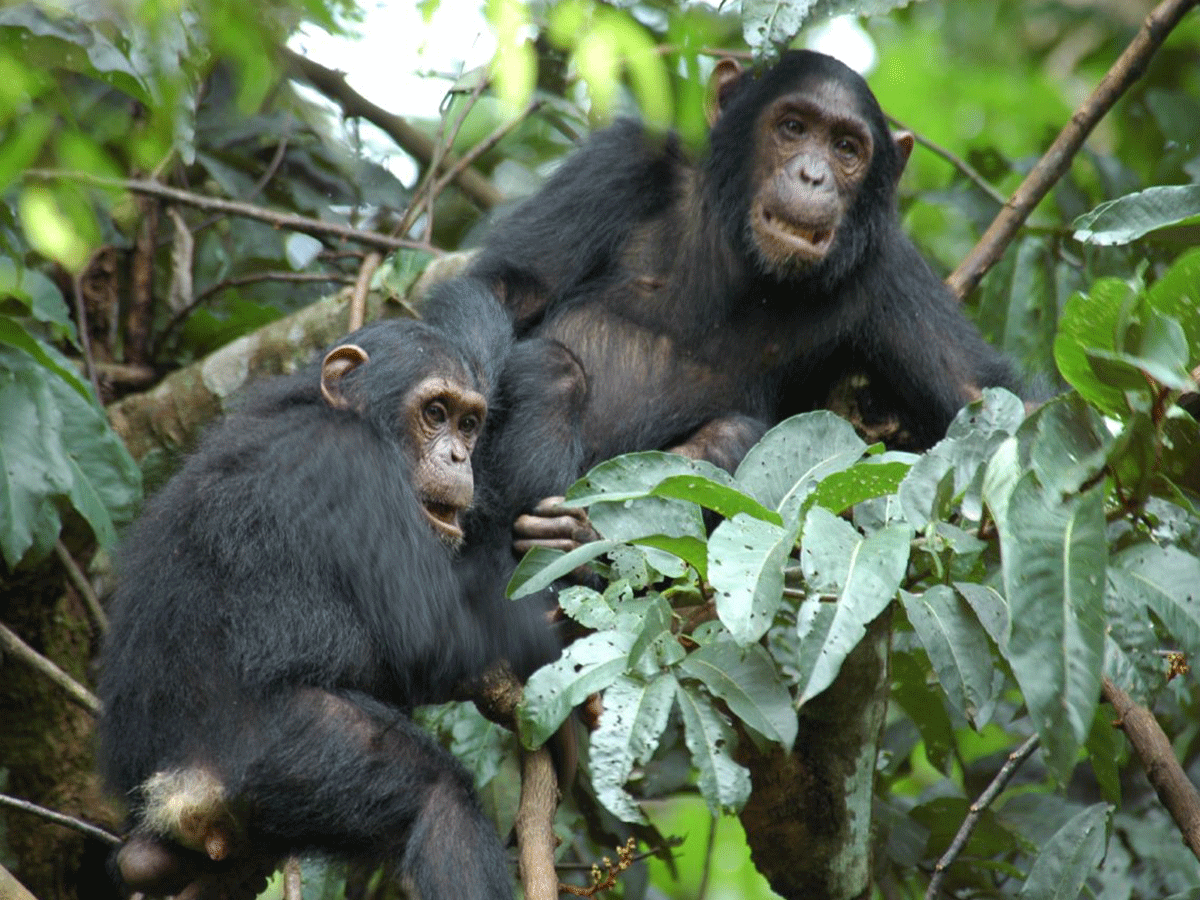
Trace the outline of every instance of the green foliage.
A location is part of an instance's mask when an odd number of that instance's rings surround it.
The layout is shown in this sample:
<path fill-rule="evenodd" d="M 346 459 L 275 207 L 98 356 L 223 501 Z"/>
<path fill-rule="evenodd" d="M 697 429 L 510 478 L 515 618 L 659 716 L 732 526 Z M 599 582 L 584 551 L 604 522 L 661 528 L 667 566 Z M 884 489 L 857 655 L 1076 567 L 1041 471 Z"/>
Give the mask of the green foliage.
<path fill-rule="evenodd" d="M 890 896 L 919 896 L 975 799 L 1016 746 L 1036 734 L 1041 750 L 982 816 L 944 885 L 955 896 L 1194 897 L 1200 875 L 1098 697 L 1104 676 L 1153 709 L 1191 773 L 1200 758 L 1200 699 L 1194 674 L 1168 678 L 1169 659 L 1200 660 L 1200 447 L 1194 374 L 1200 364 L 1200 251 L 1194 250 L 1200 174 L 1200 18 L 1192 12 L 1090 141 L 970 302 L 983 331 L 1029 370 L 1068 390 L 1027 417 L 1020 400 L 993 390 L 963 413 L 940 444 L 918 457 L 867 445 L 842 418 L 820 411 L 778 425 L 732 474 L 664 453 L 637 454 L 601 464 L 569 492 L 605 538 L 569 554 L 531 553 L 514 576 L 514 595 L 536 591 L 588 565 L 604 585 L 563 590 L 561 607 L 587 634 L 527 684 L 520 740 L 541 745 L 589 694 L 603 692 L 603 712 L 584 749 L 580 780 L 600 804 L 561 812 L 555 828 L 575 853 L 584 833 L 635 833 L 657 848 L 665 831 L 705 831 L 713 813 L 741 808 L 753 788 L 743 750 L 796 750 L 798 717 L 826 692 L 880 611 L 892 610 L 891 704 L 876 773 L 877 871 Z M 362 13 L 352 0 L 281 0 L 252 8 L 226 0 L 184 3 L 7 4 L 0 15 L 0 550 L 9 569 L 44 556 L 67 523 L 82 520 L 106 546 L 140 499 L 140 477 L 83 375 L 83 341 L 113 361 L 170 371 L 354 279 L 360 259 L 316 236 L 173 204 L 155 207 L 120 186 L 129 177 L 360 227 L 392 230 L 412 197 L 403 183 L 296 91 L 277 66 L 277 51 L 303 21 L 336 32 Z M 900 188 L 905 227 L 943 270 L 956 266 L 1077 106 L 1082 87 L 1095 84 L 1131 36 L 1131 24 L 1102 4 L 748 2 L 734 16 L 705 4 L 489 1 L 485 10 L 499 40 L 491 87 L 474 105 L 461 91 L 445 107 L 448 122 L 470 108 L 453 148 L 467 152 L 534 98 L 542 106 L 473 165 L 510 195 L 532 188 L 587 127 L 630 110 L 702 147 L 707 48 L 753 49 L 763 55 L 838 10 L 887 14 L 861 20 L 879 56 L 869 79 L 885 110 L 954 156 L 917 149 Z M 64 295 L 104 247 L 128 268 L 149 228 L 149 344 L 138 358 L 127 321 L 93 322 L 83 335 Z M 515 740 L 466 706 L 431 711 L 425 721 L 473 772 L 487 808 L 506 829 L 516 812 Z M 450 190 L 432 214 L 430 250 L 456 248 L 481 212 Z M 385 259 L 373 286 L 401 300 L 431 254 L 417 249 Z M 658 889 L 700 891 L 701 851 L 690 850 L 675 889 L 657 859 L 651 874 Z M 689 818 L 675 819 L 660 799 L 700 789 Z M 309 883 L 325 897 L 345 892 L 339 869 Z M 125 317 L 133 300 L 125 284 L 111 312 Z M 277 278 L 302 273 L 330 279 L 315 286 Z M 433 135 L 441 126 L 431 109 L 419 129 Z M 408 234 L 425 240 L 427 215 Z"/>
<path fill-rule="evenodd" d="M 825 411 L 800 415 L 772 429 L 732 476 L 659 452 L 629 455 L 600 465 L 567 493 L 573 502 L 586 506 L 604 540 L 572 554 L 548 555 L 549 568 L 523 567 L 513 579 L 515 593 L 565 575 L 585 561 L 612 583 L 603 594 L 579 586 L 563 593 L 563 610 L 593 632 L 530 680 L 521 712 L 522 737 L 530 746 L 542 742 L 586 694 L 604 685 L 604 713 L 592 743 L 596 797 L 612 814 L 629 822 L 646 821 L 641 802 L 658 795 L 649 775 L 681 736 L 710 810 L 737 809 L 749 794 L 736 742 L 791 748 L 797 711 L 829 687 L 870 623 L 894 601 L 903 615 L 892 662 L 896 703 L 888 732 L 907 724 L 921 739 L 937 782 L 963 763 L 963 724 L 980 730 L 1001 716 L 1012 739 L 1036 733 L 1047 778 L 1070 784 L 1081 760 L 1090 760 L 1101 782 L 1113 785 L 1113 745 L 1096 732 L 1101 677 L 1119 679 L 1146 703 L 1171 693 L 1160 645 L 1200 654 L 1200 429 L 1177 403 L 1184 374 L 1200 363 L 1200 335 L 1173 315 L 1191 310 L 1195 254 L 1186 254 L 1149 288 L 1110 290 L 1105 280 L 1066 311 L 1057 345 L 1071 349 L 1076 364 L 1062 367 L 1075 388 L 1027 416 L 1019 399 L 995 389 L 960 414 L 944 440 L 923 456 L 877 455 L 843 421 Z M 988 880 L 988 839 L 1028 859 L 1009 870 L 1022 897 L 1075 897 L 1105 851 L 1112 809 L 1099 803 L 1075 815 L 1044 841 L 1003 814 L 976 836 L 962 878 Z M 1096 374 L 1097 360 L 1137 373 L 1119 386 Z M 906 779 L 887 775 L 882 786 L 891 803 L 905 803 Z M 602 562 L 620 548 L 638 557 L 637 567 Z M 709 534 L 699 530 L 702 508 L 723 515 Z M 930 832 L 920 844 L 934 854 L 944 839 Z M 1149 339 L 1144 322 L 1153 322 L 1166 339 Z"/>

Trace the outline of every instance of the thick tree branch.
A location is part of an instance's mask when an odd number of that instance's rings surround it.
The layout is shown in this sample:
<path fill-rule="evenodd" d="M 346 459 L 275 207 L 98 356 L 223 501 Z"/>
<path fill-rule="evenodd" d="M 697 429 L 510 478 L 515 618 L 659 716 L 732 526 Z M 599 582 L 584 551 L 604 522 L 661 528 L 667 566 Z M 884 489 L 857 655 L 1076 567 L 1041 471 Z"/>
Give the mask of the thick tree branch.
<path fill-rule="evenodd" d="M 1197 4 L 1200 0 L 1164 0 L 1148 15 L 1136 36 L 1018 188 L 977 244 L 947 280 L 947 284 L 959 298 L 963 298 L 977 287 L 984 274 L 996 263 L 1033 210 L 1069 168 L 1073 158 L 1093 129 L 1120 97 L 1144 72 L 1150 59 L 1185 14 Z"/>
<path fill-rule="evenodd" d="M 558 800 L 557 778 L 549 751 L 544 746 L 535 752 L 522 752 L 522 778 L 521 795 L 515 825 L 519 850 L 519 867 L 523 890 L 527 900 L 554 900 L 558 895 L 558 881 L 553 854 L 554 848 L 553 819 Z M 516 707 L 522 697 L 523 685 L 505 665 L 486 673 L 476 691 L 476 704 L 487 718 L 511 728 L 515 725 Z"/>
<path fill-rule="evenodd" d="M 371 122 L 390 136 L 400 147 L 426 165 L 432 164 L 436 151 L 436 141 L 412 126 L 402 118 L 374 104 L 351 88 L 342 73 L 327 68 L 293 51 L 284 49 L 285 61 L 300 77 L 321 93 L 338 104 L 347 118 L 359 117 Z M 456 183 L 470 199 L 484 210 L 491 209 L 504 198 L 490 181 L 474 170 L 468 169 L 457 173 Z M 445 153 L 439 163 L 437 172 L 441 173 L 454 167 L 456 160 L 452 154 Z"/>
<path fill-rule="evenodd" d="M 98 714 L 100 710 L 100 702 L 93 694 L 73 679 L 57 665 L 24 642 L 19 636 L 4 625 L 0 623 L 0 656 L 7 654 L 19 660 L 49 679 L 58 687 L 64 691 L 71 700 L 92 714 Z"/>
<path fill-rule="evenodd" d="M 1184 772 L 1169 741 L 1150 711 L 1134 702 L 1124 690 L 1105 677 L 1102 682 L 1102 697 L 1112 705 L 1118 716 L 1116 725 L 1123 730 L 1145 770 L 1148 779 L 1180 830 L 1186 844 L 1196 857 L 1200 860 L 1200 794 Z"/>
<path fill-rule="evenodd" d="M 387 251 L 405 248 L 439 251 L 425 244 L 290 213 L 281 212 L 250 204 L 197 194 L 148 180 L 107 178 L 78 171 L 31 169 L 23 173 L 26 178 L 45 180 L 68 180 L 103 188 L 116 189 L 156 197 L 208 211 L 261 221 L 278 227 L 312 235 L 349 241 Z"/>

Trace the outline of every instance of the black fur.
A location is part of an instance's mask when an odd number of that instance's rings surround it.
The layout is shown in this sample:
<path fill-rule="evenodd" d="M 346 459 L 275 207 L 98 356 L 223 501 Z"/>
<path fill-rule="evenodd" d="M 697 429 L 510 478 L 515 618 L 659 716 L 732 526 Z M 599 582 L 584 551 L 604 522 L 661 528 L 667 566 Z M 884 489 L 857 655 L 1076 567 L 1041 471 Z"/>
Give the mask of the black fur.
<path fill-rule="evenodd" d="M 426 900 L 511 897 L 508 861 L 494 829 L 479 809 L 468 773 L 407 718 L 414 705 L 443 701 L 502 657 L 524 674 L 558 654 L 539 604 L 512 603 L 503 597 L 504 578 L 512 566 L 507 542 L 470 541 L 465 567 L 435 535 L 417 504 L 397 418 L 405 392 L 428 374 L 452 376 L 489 397 L 509 352 L 512 330 L 492 299 L 460 285 L 447 288 L 453 301 L 434 323 L 378 322 L 345 339 L 366 349 L 371 360 L 344 378 L 347 395 L 365 405 L 365 412 L 331 408 L 321 400 L 319 366 L 273 383 L 214 428 L 179 472 L 149 504 L 125 541 L 101 679 L 100 765 L 107 787 L 126 798 L 137 826 L 147 777 L 165 770 L 200 766 L 219 779 L 255 853 L 278 856 L 309 850 L 394 861 Z M 483 506 L 471 515 L 477 535 L 508 528 L 513 509 Z M 477 470 L 477 497 L 511 503 Z"/>
<path fill-rule="evenodd" d="M 706 156 L 694 164 L 674 137 L 649 135 L 636 121 L 621 121 L 594 136 L 553 175 L 544 188 L 496 226 L 467 274 L 491 287 L 514 317 L 516 333 L 557 340 L 577 357 L 587 377 L 588 397 L 581 414 L 582 468 L 621 452 L 688 444 L 696 454 L 730 467 L 771 422 L 825 404 L 831 388 L 852 370 L 869 376 L 874 407 L 896 414 L 911 446 L 927 447 L 941 437 L 956 411 L 982 386 L 1017 386 L 1007 360 L 989 346 L 899 227 L 894 191 L 904 164 L 873 94 L 861 77 L 831 57 L 794 50 L 763 74 L 745 74 L 725 90 Z M 747 221 L 753 184 L 752 151 L 760 114 L 774 98 L 830 82 L 846 87 L 853 98 L 852 114 L 868 125 L 875 146 L 871 166 L 828 256 L 815 268 L 779 275 L 762 261 Z M 726 423 L 724 444 L 699 429 L 714 420 Z M 541 457 L 550 461 L 557 451 L 546 446 Z"/>

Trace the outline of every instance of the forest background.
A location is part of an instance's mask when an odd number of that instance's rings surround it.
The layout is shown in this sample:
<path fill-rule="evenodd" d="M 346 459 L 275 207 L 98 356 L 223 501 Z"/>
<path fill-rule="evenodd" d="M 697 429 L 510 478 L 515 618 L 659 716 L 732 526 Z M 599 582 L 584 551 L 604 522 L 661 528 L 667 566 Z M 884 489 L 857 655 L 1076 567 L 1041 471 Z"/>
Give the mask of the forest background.
<path fill-rule="evenodd" d="M 0 852 L 0 895 L 42 897 L 101 897 L 119 809 L 99 792 L 92 769 L 93 682 L 117 533 L 247 379 L 290 370 L 362 317 L 411 314 L 420 278 L 444 277 L 506 204 L 532 191 L 587 131 L 630 111 L 702 148 L 705 74 L 722 54 L 759 59 L 783 44 L 805 45 L 835 13 L 855 12 L 823 49 L 869 49 L 867 77 L 885 110 L 920 140 L 900 187 L 903 224 L 991 340 L 1059 394 L 1028 419 L 1014 397 L 993 391 L 923 456 L 889 453 L 825 412 L 782 423 L 753 453 L 772 477 L 722 476 L 655 454 L 623 459 L 576 493 L 604 536 L 606 592 L 572 591 L 562 603 L 592 633 L 531 683 L 516 718 L 527 759 L 576 702 L 603 690 L 606 715 L 584 745 L 580 775 L 552 819 L 558 841 L 540 849 L 561 878 L 611 897 L 857 897 L 1200 898 L 1200 686 L 1188 665 L 1200 658 L 1200 250 L 1200 17 L 1193 2 L 834 2 L 709 4 L 488 1 L 481 22 L 495 57 L 473 68 L 450 52 L 394 57 L 371 89 L 352 87 L 308 36 L 322 30 L 352 40 L 370 10 L 347 0 L 6 4 L 0 11 Z M 461 705 L 428 711 L 426 721 L 473 771 L 490 812 L 530 850 L 517 815 L 522 755 L 514 736 Z M 384 895 L 371 874 L 308 862 L 298 867 L 306 896 Z M 527 588 L 579 564 L 575 557 L 522 567 Z M 443 33 L 454 16 L 425 1 L 417 28 Z M 410 75 L 453 89 L 415 109 Z M 700 505 L 726 517 L 710 535 L 700 521 Z M 528 897 L 546 890 L 522 872 Z"/>

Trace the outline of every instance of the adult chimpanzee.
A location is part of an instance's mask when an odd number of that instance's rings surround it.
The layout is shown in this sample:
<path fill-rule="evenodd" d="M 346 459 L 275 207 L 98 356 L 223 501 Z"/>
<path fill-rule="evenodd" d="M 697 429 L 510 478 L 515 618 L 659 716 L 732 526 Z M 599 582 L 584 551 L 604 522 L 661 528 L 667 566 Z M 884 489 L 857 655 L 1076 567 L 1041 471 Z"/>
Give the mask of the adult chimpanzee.
<path fill-rule="evenodd" d="M 588 377 L 588 399 L 582 422 L 583 466 L 631 449 L 673 448 L 732 468 L 769 423 L 823 404 L 834 385 L 855 369 L 869 377 L 871 409 L 894 413 L 911 446 L 926 447 L 939 438 L 958 409 L 986 386 L 1016 383 L 1006 360 L 986 344 L 899 226 L 894 191 L 914 142 L 910 134 L 892 134 L 868 85 L 848 67 L 818 52 L 790 51 L 764 73 L 746 73 L 727 60 L 715 68 L 708 154 L 694 165 L 676 139 L 647 134 L 637 122 L 622 121 L 595 136 L 554 174 L 542 190 L 495 227 L 467 275 L 484 281 L 513 316 L 518 334 L 551 337 L 575 353 Z"/>
<path fill-rule="evenodd" d="M 221 423 L 153 500 L 125 543 L 101 678 L 100 767 L 109 787 L 129 799 L 134 834 L 118 858 L 123 875 L 139 889 L 171 893 L 196 878 L 203 894 L 240 893 L 239 880 L 291 852 L 316 851 L 362 859 L 391 859 L 423 899 L 512 897 L 507 859 L 495 830 L 479 809 L 468 773 L 409 720 L 413 705 L 444 700 L 501 658 L 522 675 L 554 657 L 559 649 L 539 606 L 509 603 L 495 574 L 511 564 L 507 539 L 464 547 L 470 565 L 457 568 L 466 514 L 475 494 L 471 457 L 499 371 L 509 355 L 511 327 L 493 299 L 461 283 L 444 288 L 452 297 L 429 322 L 386 322 L 365 327 L 326 354 L 321 364 L 274 383 Z M 506 536 L 511 509 L 472 513 L 485 534 L 493 514 Z M 551 368 L 535 340 L 521 349 L 540 374 Z M 193 838 L 192 851 L 175 844 L 181 834 Z"/>

